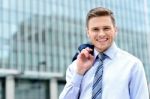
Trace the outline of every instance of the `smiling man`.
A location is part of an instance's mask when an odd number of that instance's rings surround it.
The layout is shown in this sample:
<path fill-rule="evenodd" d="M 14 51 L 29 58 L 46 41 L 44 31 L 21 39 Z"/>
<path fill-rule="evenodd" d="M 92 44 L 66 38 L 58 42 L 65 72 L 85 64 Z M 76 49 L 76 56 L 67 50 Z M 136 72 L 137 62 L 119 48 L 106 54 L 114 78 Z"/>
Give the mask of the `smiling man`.
<path fill-rule="evenodd" d="M 139 59 L 125 51 L 121 50 L 123 49 L 118 48 L 114 41 L 117 34 L 117 30 L 114 17 L 112 11 L 106 8 L 100 7 L 92 9 L 91 9 L 87 15 L 86 21 L 87 35 L 89 38 L 91 42 L 94 47 L 91 47 L 87 45 L 82 44 L 79 48 L 82 48 L 75 58 L 75 59 L 72 63 L 68 68 L 66 74 L 66 82 L 67 82 L 59 98 L 60 99 L 149 99 L 147 83 L 145 74 L 142 62 Z M 90 53 L 93 52 L 93 54 Z"/>

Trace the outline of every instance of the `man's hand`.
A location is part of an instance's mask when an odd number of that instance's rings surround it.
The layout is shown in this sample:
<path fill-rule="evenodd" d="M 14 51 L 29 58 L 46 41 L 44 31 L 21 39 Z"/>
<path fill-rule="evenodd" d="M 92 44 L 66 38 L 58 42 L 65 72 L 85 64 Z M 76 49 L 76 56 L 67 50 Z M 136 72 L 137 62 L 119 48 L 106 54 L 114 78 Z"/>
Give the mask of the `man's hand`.
<path fill-rule="evenodd" d="M 79 54 L 77 58 L 77 68 L 76 72 L 81 75 L 84 75 L 86 71 L 90 69 L 93 64 L 94 60 L 94 56 L 89 53 L 89 52 L 93 50 L 89 48 L 86 48 L 82 50 Z"/>

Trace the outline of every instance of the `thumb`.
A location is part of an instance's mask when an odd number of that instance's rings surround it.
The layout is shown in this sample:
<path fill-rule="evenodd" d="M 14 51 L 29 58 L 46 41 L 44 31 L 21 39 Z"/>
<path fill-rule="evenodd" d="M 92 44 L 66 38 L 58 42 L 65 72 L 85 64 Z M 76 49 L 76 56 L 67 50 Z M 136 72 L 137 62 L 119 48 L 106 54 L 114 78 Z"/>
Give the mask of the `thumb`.
<path fill-rule="evenodd" d="M 94 60 L 94 56 L 90 54 L 89 55 L 90 59 Z"/>

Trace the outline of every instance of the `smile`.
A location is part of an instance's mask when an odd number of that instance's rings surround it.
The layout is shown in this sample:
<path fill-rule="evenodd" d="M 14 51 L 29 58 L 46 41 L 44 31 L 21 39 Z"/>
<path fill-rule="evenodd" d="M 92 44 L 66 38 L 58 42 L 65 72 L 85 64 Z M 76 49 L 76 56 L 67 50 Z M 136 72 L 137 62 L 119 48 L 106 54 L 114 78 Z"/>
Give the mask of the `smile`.
<path fill-rule="evenodd" d="M 108 38 L 102 38 L 104 39 L 99 39 L 96 41 L 100 42 L 104 42 L 108 40 Z"/>

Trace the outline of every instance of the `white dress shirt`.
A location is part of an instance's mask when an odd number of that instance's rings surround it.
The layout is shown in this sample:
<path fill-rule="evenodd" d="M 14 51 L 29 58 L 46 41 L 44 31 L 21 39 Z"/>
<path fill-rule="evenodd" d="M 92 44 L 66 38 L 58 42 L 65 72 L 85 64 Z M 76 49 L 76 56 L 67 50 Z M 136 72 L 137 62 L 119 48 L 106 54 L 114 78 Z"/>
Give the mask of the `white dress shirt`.
<path fill-rule="evenodd" d="M 102 99 L 149 99 L 148 87 L 143 65 L 140 60 L 128 53 L 118 48 L 114 42 L 111 47 L 106 51 L 104 53 L 109 57 L 105 59 L 103 64 L 104 70 L 103 68 L 102 87 Z M 59 98 L 60 99 L 91 99 L 92 93 L 92 88 L 94 76 L 96 69 L 98 65 L 98 60 L 95 59 L 93 66 L 86 72 L 84 76 L 80 75 L 75 72 L 76 66 L 76 61 L 73 62 L 68 68 L 66 74 L 66 80 L 67 82 Z M 95 58 L 98 54 L 98 53 L 95 49 L 94 51 L 94 56 Z"/>

